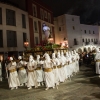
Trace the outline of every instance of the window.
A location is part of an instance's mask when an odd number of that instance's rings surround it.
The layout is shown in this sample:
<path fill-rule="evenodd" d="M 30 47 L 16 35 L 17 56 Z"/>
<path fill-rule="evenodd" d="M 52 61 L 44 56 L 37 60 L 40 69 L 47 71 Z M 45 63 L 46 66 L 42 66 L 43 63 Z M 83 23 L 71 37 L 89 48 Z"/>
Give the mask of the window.
<path fill-rule="evenodd" d="M 94 41 L 95 43 L 95 38 Z"/>
<path fill-rule="evenodd" d="M 74 18 L 72 18 L 72 21 L 74 21 Z"/>
<path fill-rule="evenodd" d="M 47 11 L 44 11 L 44 17 L 47 18 Z"/>
<path fill-rule="evenodd" d="M 75 37 L 74 41 L 74 45 L 77 45 L 77 41 Z"/>
<path fill-rule="evenodd" d="M 26 28 L 26 19 L 24 14 L 22 14 L 22 28 Z"/>
<path fill-rule="evenodd" d="M 89 34 L 91 34 L 91 31 L 89 29 Z"/>
<path fill-rule="evenodd" d="M 38 32 L 38 30 L 37 21 L 34 21 L 34 32 Z"/>
<path fill-rule="evenodd" d="M 75 27 L 73 25 L 73 30 L 75 30 Z"/>
<path fill-rule="evenodd" d="M 87 38 L 86 41 L 87 43 Z"/>
<path fill-rule="evenodd" d="M 23 33 L 23 43 L 26 42 L 27 38 L 27 34 L 25 33 Z"/>
<path fill-rule="evenodd" d="M 6 23 L 7 25 L 16 26 L 16 20 L 15 15 L 15 11 L 8 9 L 6 9 Z"/>
<path fill-rule="evenodd" d="M 48 22 L 52 23 L 51 22 L 51 16 L 49 12 L 48 14 Z"/>
<path fill-rule="evenodd" d="M 94 34 L 95 34 L 94 30 L 93 33 Z"/>
<path fill-rule="evenodd" d="M 13 31 L 7 30 L 7 47 L 17 47 L 17 40 L 16 31 Z"/>
<path fill-rule="evenodd" d="M 3 33 L 1 29 L 0 32 L 0 47 L 3 47 Z"/>
<path fill-rule="evenodd" d="M 43 9 L 40 9 L 40 11 L 41 19 L 44 20 L 44 16 Z"/>
<path fill-rule="evenodd" d="M 84 39 L 82 39 L 82 42 L 84 42 Z"/>
<path fill-rule="evenodd" d="M 38 37 L 35 37 L 35 44 L 38 45 Z"/>
<path fill-rule="evenodd" d="M 86 33 L 86 30 L 83 31 Z"/>
<path fill-rule="evenodd" d="M 50 33 L 52 33 L 52 26 L 48 26 L 50 29 Z"/>
<path fill-rule="evenodd" d="M 0 8 L 0 24 L 2 24 L 2 8 Z"/>
<path fill-rule="evenodd" d="M 90 42 L 90 39 L 88 39 L 88 42 Z"/>
<path fill-rule="evenodd" d="M 93 39 L 91 39 L 91 42 L 93 42 Z"/>
<path fill-rule="evenodd" d="M 59 31 L 61 31 L 61 27 L 59 27 Z"/>
<path fill-rule="evenodd" d="M 37 17 L 37 9 L 36 5 L 33 5 L 33 16 L 36 17 Z"/>
<path fill-rule="evenodd" d="M 41 25 L 41 33 L 44 34 L 43 27 L 44 22 L 42 22 Z"/>
<path fill-rule="evenodd" d="M 98 39 L 96 39 L 96 42 L 98 42 Z"/>

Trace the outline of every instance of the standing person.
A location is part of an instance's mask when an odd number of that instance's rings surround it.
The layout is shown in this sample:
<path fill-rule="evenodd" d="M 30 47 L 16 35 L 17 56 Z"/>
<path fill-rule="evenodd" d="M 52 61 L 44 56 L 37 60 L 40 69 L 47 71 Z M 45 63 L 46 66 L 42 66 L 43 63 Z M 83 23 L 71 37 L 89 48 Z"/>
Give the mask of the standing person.
<path fill-rule="evenodd" d="M 25 68 L 27 63 L 25 63 L 27 62 L 22 60 L 22 56 L 20 56 L 18 57 L 19 61 L 17 64 L 18 72 L 18 73 L 20 84 L 20 86 L 24 86 L 25 85 L 26 87 L 27 83 L 27 73 Z"/>
<path fill-rule="evenodd" d="M 45 58 L 43 66 L 44 70 L 45 79 L 46 89 L 44 90 L 48 90 L 50 87 L 55 88 L 55 84 L 53 70 L 53 65 L 51 61 L 50 56 L 47 54 L 44 55 Z"/>
<path fill-rule="evenodd" d="M 99 78 L 100 76 L 100 47 L 99 50 L 97 48 L 97 52 L 95 57 L 96 65 L 96 74 L 99 74 Z"/>
<path fill-rule="evenodd" d="M 18 89 L 18 86 L 20 86 L 20 84 L 18 76 L 16 66 L 16 62 L 12 59 L 14 58 L 10 57 L 10 63 L 6 66 L 8 67 L 6 67 L 9 72 L 8 80 L 9 88 L 11 88 L 11 90 L 15 89 L 13 88 Z"/>
<path fill-rule="evenodd" d="M 2 63 L 0 59 L 0 81 L 2 81 Z"/>
<path fill-rule="evenodd" d="M 38 83 L 39 86 L 40 84 L 43 85 L 43 75 L 42 64 L 43 64 L 41 60 L 40 62 L 40 55 L 37 55 L 36 64 L 36 69 L 35 67 L 36 75 L 36 79 Z"/>
<path fill-rule="evenodd" d="M 55 53 L 52 53 L 52 58 L 53 66 L 53 70 L 55 82 L 56 87 L 58 90 L 59 80 L 59 75 L 57 66 L 57 62 L 59 62 L 55 55 Z"/>
<path fill-rule="evenodd" d="M 4 57 L 0 56 L 0 81 L 2 81 L 2 64 L 3 58 Z"/>
<path fill-rule="evenodd" d="M 60 52 L 57 52 L 57 58 L 58 60 L 57 65 L 58 69 L 59 77 L 60 82 L 64 82 L 65 80 L 65 76 L 63 67 L 64 63 L 64 62 L 60 55 Z"/>
<path fill-rule="evenodd" d="M 27 84 L 28 90 L 32 89 L 32 86 L 36 86 L 34 87 L 37 88 L 37 82 L 35 72 L 35 70 L 34 70 L 36 66 L 36 64 L 35 60 L 34 60 L 32 55 L 30 55 L 29 60 L 29 62 L 27 64 L 28 75 L 28 79 Z"/>

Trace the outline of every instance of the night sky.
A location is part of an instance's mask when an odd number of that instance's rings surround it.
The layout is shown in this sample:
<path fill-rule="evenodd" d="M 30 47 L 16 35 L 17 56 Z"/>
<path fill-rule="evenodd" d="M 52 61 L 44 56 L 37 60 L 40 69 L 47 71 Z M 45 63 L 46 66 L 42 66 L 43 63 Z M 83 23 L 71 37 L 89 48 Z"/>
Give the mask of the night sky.
<path fill-rule="evenodd" d="M 83 24 L 93 24 L 98 25 L 96 24 L 100 25 L 100 0 L 39 0 L 45 3 L 46 4 L 51 7 L 52 10 L 55 18 L 56 17 L 58 16 L 66 13 L 67 14 L 76 15 L 80 16 L 80 22 Z"/>

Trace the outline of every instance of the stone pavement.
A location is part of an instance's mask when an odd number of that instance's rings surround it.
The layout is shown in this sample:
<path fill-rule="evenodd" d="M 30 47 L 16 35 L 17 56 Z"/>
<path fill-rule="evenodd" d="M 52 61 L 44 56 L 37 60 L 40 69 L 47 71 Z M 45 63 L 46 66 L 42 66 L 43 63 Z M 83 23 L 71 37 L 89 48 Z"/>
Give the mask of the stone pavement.
<path fill-rule="evenodd" d="M 64 83 L 60 83 L 58 91 L 55 87 L 55 89 L 50 89 L 47 91 L 45 91 L 45 87 L 40 87 L 37 89 L 27 90 L 27 88 L 26 87 L 22 87 L 17 90 L 9 90 L 7 82 L 7 80 L 6 80 L 2 82 L 0 82 L 0 100 L 100 100 L 100 79 L 97 74 L 96 76 L 95 74 L 91 68 L 81 67 L 80 70 L 80 72 L 76 75 L 72 77 L 71 81 L 69 80 L 68 80 Z"/>

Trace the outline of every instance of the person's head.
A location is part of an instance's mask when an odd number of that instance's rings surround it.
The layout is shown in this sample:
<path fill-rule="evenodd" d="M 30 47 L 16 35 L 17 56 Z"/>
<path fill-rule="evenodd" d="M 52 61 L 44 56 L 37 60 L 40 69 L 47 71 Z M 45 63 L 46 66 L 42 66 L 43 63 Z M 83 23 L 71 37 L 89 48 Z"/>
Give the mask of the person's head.
<path fill-rule="evenodd" d="M 37 60 L 39 60 L 40 59 L 40 55 L 37 55 Z"/>
<path fill-rule="evenodd" d="M 55 57 L 55 53 L 52 53 L 52 59 L 56 58 Z"/>
<path fill-rule="evenodd" d="M 18 60 L 22 60 L 22 56 L 18 56 Z"/>
<path fill-rule="evenodd" d="M 33 56 L 31 54 L 29 57 L 29 62 L 33 61 Z"/>
<path fill-rule="evenodd" d="M 9 60 L 12 61 L 13 61 L 13 57 L 10 57 Z"/>

